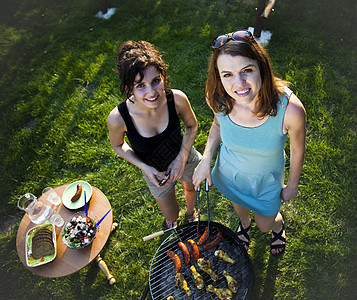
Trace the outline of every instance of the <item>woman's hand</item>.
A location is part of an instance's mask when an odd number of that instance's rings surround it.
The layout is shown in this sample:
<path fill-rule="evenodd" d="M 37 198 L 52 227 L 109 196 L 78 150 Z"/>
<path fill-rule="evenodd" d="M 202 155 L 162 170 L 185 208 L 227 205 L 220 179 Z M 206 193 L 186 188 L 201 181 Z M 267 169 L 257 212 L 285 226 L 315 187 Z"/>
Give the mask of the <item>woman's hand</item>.
<path fill-rule="evenodd" d="M 298 195 L 298 187 L 289 187 L 289 185 L 283 185 L 283 187 L 281 191 L 281 199 L 285 202 L 286 202 L 294 198 Z"/>
<path fill-rule="evenodd" d="M 178 155 L 172 162 L 169 166 L 167 170 L 166 174 L 170 174 L 169 180 L 167 181 L 174 182 L 181 178 L 183 174 L 186 163 L 187 162 Z"/>
<path fill-rule="evenodd" d="M 152 183 L 158 187 L 163 187 L 166 185 L 164 184 L 161 186 L 159 184 L 161 180 L 165 178 L 165 172 L 160 172 L 158 171 L 154 168 L 150 166 L 146 165 L 146 166 L 141 168 L 143 172 L 146 176 Z"/>
<path fill-rule="evenodd" d="M 214 154 L 219 145 L 221 139 L 220 136 L 220 126 L 216 116 L 215 116 L 211 126 L 204 153 L 202 158 L 200 162 L 196 168 L 193 175 L 193 179 L 192 184 L 193 182 L 196 192 L 198 187 L 202 181 L 207 180 L 209 186 L 212 186 L 211 169 L 211 162 Z"/>
<path fill-rule="evenodd" d="M 206 179 L 210 187 L 211 185 L 212 187 L 211 170 L 211 166 L 210 168 L 211 160 L 209 159 L 202 159 L 201 161 L 196 168 L 193 175 L 193 179 L 192 184 L 193 182 L 196 192 L 198 188 L 198 187 L 201 183 L 203 181 Z"/>

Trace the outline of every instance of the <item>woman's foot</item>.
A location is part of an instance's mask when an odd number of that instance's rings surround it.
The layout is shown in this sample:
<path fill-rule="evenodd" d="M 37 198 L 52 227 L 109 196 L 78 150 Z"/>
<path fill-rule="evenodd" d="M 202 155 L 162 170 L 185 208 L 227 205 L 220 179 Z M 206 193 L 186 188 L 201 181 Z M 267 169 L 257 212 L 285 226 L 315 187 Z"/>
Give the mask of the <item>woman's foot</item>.
<path fill-rule="evenodd" d="M 241 222 L 239 222 L 238 228 L 236 233 L 238 237 L 238 240 L 243 243 L 246 250 L 248 250 L 250 239 L 249 235 L 250 231 L 250 224 L 248 227 L 244 228 Z"/>
<path fill-rule="evenodd" d="M 166 227 L 169 229 L 178 227 L 177 226 L 177 221 L 173 222 L 168 221 L 166 218 L 165 221 Z"/>
<path fill-rule="evenodd" d="M 282 227 L 279 233 L 272 231 L 271 247 L 271 251 L 272 255 L 277 255 L 282 254 L 285 250 L 286 241 L 285 228 L 284 223 L 282 223 Z"/>
<path fill-rule="evenodd" d="M 196 211 L 196 209 L 194 209 L 192 213 L 193 214 L 188 214 L 186 211 L 186 218 L 189 223 L 190 223 L 198 221 L 198 215 Z"/>

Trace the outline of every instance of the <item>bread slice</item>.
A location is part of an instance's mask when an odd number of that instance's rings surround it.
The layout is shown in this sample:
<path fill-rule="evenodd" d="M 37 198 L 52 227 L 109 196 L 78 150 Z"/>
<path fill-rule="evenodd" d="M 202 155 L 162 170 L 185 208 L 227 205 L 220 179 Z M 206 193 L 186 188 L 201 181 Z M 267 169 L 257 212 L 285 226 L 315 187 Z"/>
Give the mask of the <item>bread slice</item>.
<path fill-rule="evenodd" d="M 55 253 L 55 250 L 52 238 L 53 238 L 52 233 L 52 231 L 48 228 L 40 228 L 34 235 L 32 239 L 32 256 L 34 259 L 38 259 Z"/>
<path fill-rule="evenodd" d="M 51 243 L 47 241 L 48 242 L 44 242 L 36 243 L 36 244 L 32 246 L 32 255 L 34 259 L 40 259 L 40 258 L 54 254 L 55 250 L 52 241 Z"/>
<path fill-rule="evenodd" d="M 52 232 L 48 231 L 50 230 L 43 231 L 39 230 L 40 231 L 36 232 L 32 239 L 32 241 L 36 241 L 45 239 L 50 240 L 52 240 Z"/>

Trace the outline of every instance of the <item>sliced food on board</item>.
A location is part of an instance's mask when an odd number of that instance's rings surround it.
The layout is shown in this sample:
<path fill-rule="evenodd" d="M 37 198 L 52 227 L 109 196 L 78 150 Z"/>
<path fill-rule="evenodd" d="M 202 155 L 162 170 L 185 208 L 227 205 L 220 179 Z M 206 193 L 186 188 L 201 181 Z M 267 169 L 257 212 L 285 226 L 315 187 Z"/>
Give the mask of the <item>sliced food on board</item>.
<path fill-rule="evenodd" d="M 57 250 L 56 246 L 56 235 L 54 225 L 48 222 L 46 222 L 38 226 L 32 228 L 27 232 L 25 248 L 26 252 L 26 260 L 27 266 L 32 267 L 36 267 L 50 262 L 55 259 Z"/>

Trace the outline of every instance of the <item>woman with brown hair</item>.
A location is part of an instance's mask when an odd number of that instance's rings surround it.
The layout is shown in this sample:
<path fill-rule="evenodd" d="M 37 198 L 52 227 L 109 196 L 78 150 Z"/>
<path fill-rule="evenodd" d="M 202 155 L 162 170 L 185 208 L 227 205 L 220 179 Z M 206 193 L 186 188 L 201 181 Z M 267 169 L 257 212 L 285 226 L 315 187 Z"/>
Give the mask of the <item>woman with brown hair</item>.
<path fill-rule="evenodd" d="M 186 199 L 186 217 L 189 222 L 195 220 L 196 216 L 194 210 L 197 194 L 192 183 L 192 174 L 199 161 L 201 155 L 194 149 L 193 145 L 197 131 L 197 121 L 187 97 L 182 91 L 169 88 L 166 63 L 162 60 L 162 55 L 154 45 L 145 41 L 127 41 L 121 45 L 118 52 L 117 69 L 121 82 L 121 92 L 126 95 L 126 100 L 121 103 L 110 112 L 107 122 L 111 146 L 118 155 L 139 168 L 142 172 L 150 190 L 166 220 L 165 221 L 168 228 L 176 227 L 179 210 L 179 206 L 175 194 L 175 184 L 178 179 L 183 186 Z M 183 136 L 181 132 L 180 118 L 182 120 L 185 130 Z M 124 136 L 128 138 L 130 145 L 125 141 Z"/>
<path fill-rule="evenodd" d="M 248 250 L 251 218 L 250 211 L 254 212 L 256 225 L 263 233 L 272 230 L 271 251 L 273 255 L 284 253 L 286 240 L 283 218 L 279 211 L 282 200 L 285 202 L 297 196 L 299 179 L 302 169 L 305 151 L 306 117 L 305 109 L 300 101 L 287 86 L 286 82 L 274 76 L 269 57 L 263 46 L 258 43 L 248 30 L 240 30 L 235 32 L 218 36 L 211 43 L 212 52 L 206 85 L 206 101 L 214 113 L 214 119 L 210 131 L 202 160 L 194 172 L 193 183 L 196 189 L 205 178 L 210 185 L 214 184 L 221 193 L 231 201 L 240 219 L 237 233 L 238 237 Z M 284 150 L 287 134 L 290 139 L 290 172 L 288 182 L 284 185 L 285 154 Z M 214 153 L 221 142 L 220 151 L 211 174 L 211 163 Z"/>

